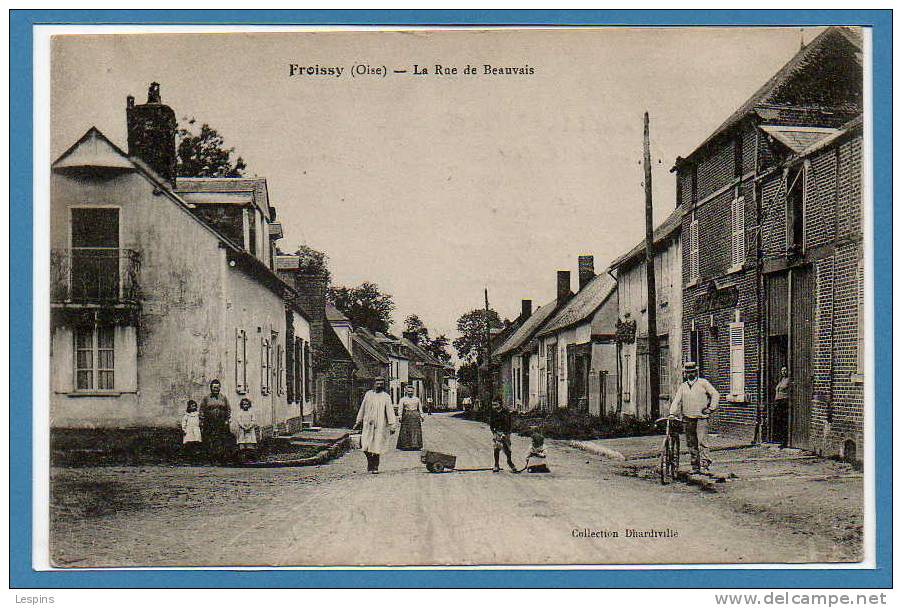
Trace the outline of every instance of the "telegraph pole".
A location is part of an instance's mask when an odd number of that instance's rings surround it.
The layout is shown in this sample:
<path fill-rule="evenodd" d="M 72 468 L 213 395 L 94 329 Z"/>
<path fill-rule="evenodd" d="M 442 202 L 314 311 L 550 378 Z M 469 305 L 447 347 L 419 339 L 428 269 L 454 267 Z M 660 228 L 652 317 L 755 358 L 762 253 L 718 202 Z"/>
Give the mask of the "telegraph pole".
<path fill-rule="evenodd" d="M 660 368 L 656 315 L 657 309 L 656 286 L 654 260 L 654 237 L 651 164 L 649 128 L 649 115 L 647 110 L 644 115 L 644 179 L 646 236 L 645 240 L 647 289 L 648 361 L 649 395 L 649 412 L 653 418 L 657 419 L 660 414 Z"/>
<path fill-rule="evenodd" d="M 490 408 L 494 399 L 493 380 L 491 357 L 491 342 L 489 308 L 488 292 L 486 287 L 484 293 L 485 298 L 484 321 L 485 359 L 485 388 L 487 399 L 484 405 L 486 408 Z"/>

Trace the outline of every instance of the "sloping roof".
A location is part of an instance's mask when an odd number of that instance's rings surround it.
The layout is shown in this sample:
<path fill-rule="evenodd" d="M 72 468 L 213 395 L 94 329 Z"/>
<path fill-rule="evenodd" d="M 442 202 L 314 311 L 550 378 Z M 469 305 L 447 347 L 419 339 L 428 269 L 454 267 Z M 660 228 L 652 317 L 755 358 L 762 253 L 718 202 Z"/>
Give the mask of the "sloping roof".
<path fill-rule="evenodd" d="M 775 74 L 735 111 L 707 138 L 688 155 L 686 159 L 677 159 L 677 164 L 690 159 L 723 133 L 739 123 L 746 117 L 754 112 L 757 106 L 768 103 L 782 87 L 786 85 L 795 75 L 810 64 L 814 60 L 827 44 L 844 40 L 860 51 L 855 58 L 861 63 L 862 36 L 859 30 L 840 26 L 833 26 L 826 29 L 807 45 L 802 48 Z"/>
<path fill-rule="evenodd" d="M 353 360 L 352 355 L 338 336 L 330 324 L 326 323 L 323 326 L 323 347 L 329 360 L 339 360 L 348 361 Z"/>
<path fill-rule="evenodd" d="M 356 331 L 352 334 L 352 338 L 355 349 L 354 355 L 357 356 L 356 348 L 358 347 L 373 359 L 387 365 L 390 361 L 388 357 L 369 336 L 361 332 Z"/>
<path fill-rule="evenodd" d="M 350 320 L 338 309 L 332 304 L 326 301 L 325 309 L 326 315 L 326 319 L 331 322 L 343 322 L 350 323 Z"/>
<path fill-rule="evenodd" d="M 535 336 L 544 336 L 565 329 L 589 319 L 616 289 L 616 281 L 607 274 L 600 274 L 595 277 L 576 294 L 537 332 Z"/>
<path fill-rule="evenodd" d="M 273 219 L 273 210 L 269 202 L 266 178 L 256 177 L 176 177 L 176 191 L 181 194 L 193 193 L 196 198 L 195 202 L 202 204 L 205 201 L 209 203 L 223 203 L 227 199 L 222 195 L 232 195 L 243 194 L 247 196 L 251 196 L 254 203 L 269 220 Z"/>
<path fill-rule="evenodd" d="M 513 334 L 512 334 L 493 352 L 493 356 L 500 356 L 511 352 L 519 348 L 523 345 L 553 316 L 557 309 L 557 300 L 553 300 L 534 311 L 531 316 L 522 323 Z"/>
<path fill-rule="evenodd" d="M 838 129 L 830 128 L 809 127 L 770 125 L 762 125 L 760 128 L 771 136 L 794 152 L 798 154 L 823 139 L 839 131 Z"/>
<path fill-rule="evenodd" d="M 443 367 L 445 364 L 433 356 L 427 351 L 414 343 L 405 337 L 403 337 L 398 339 L 404 347 L 405 346 L 412 355 L 412 359 L 421 361 L 429 365 Z"/>
<path fill-rule="evenodd" d="M 95 127 L 91 127 L 76 143 L 67 150 L 51 165 L 53 169 L 97 168 L 127 170 L 136 170 L 135 166 L 128 157 L 128 155 L 109 140 Z"/>
<path fill-rule="evenodd" d="M 676 208 L 654 231 L 653 238 L 655 246 L 659 246 L 661 244 L 673 234 L 680 229 L 683 217 L 686 211 L 685 207 L 681 206 Z M 614 270 L 640 256 L 644 256 L 646 243 L 644 237 L 640 242 L 627 252 L 617 257 L 610 265 L 610 269 Z"/>

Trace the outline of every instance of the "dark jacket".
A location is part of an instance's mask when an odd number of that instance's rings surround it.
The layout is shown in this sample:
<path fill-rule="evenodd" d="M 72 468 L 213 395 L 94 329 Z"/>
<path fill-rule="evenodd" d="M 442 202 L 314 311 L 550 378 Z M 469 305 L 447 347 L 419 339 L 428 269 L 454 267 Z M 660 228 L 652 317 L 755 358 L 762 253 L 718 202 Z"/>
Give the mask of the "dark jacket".
<path fill-rule="evenodd" d="M 492 432 L 498 432 L 508 434 L 512 433 L 513 421 L 513 413 L 503 408 L 499 411 L 495 411 L 494 407 L 491 411 L 489 425 Z"/>

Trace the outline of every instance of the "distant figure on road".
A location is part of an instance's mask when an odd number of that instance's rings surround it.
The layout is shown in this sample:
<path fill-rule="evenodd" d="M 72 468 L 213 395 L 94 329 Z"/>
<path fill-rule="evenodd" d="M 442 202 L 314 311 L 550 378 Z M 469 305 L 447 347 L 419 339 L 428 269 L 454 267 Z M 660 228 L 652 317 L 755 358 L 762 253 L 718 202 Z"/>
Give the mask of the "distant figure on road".
<path fill-rule="evenodd" d="M 210 394 L 204 397 L 200 403 L 199 422 L 202 440 L 208 455 L 214 462 L 221 462 L 226 460 L 233 446 L 234 438 L 230 430 L 231 408 L 227 397 L 221 393 L 221 384 L 218 379 L 214 379 L 209 384 Z"/>
<path fill-rule="evenodd" d="M 426 408 L 428 415 L 432 415 L 433 411 L 433 401 L 432 397 L 427 397 L 427 406 Z"/>
<path fill-rule="evenodd" d="M 686 440 L 690 451 L 693 473 L 708 474 L 711 463 L 707 441 L 708 421 L 711 414 L 717 409 L 720 397 L 719 392 L 705 379 L 699 376 L 696 362 L 685 362 L 684 367 L 684 380 L 678 388 L 670 405 L 669 416 L 675 418 L 682 418 L 685 425 Z"/>
<path fill-rule="evenodd" d="M 504 451 L 507 459 L 507 463 L 510 470 L 515 473 L 519 472 L 512 460 L 511 441 L 511 435 L 513 423 L 513 414 L 502 406 L 501 402 L 497 400 L 493 402 L 492 409 L 490 413 L 490 428 L 493 434 L 494 462 L 493 472 L 500 472 L 499 462 L 500 452 Z"/>
<path fill-rule="evenodd" d="M 374 388 L 365 394 L 356 419 L 355 428 L 361 427 L 362 431 L 361 440 L 361 447 L 367 458 L 368 472 L 374 474 L 378 473 L 380 457 L 386 446 L 386 434 L 394 434 L 397 421 L 390 395 L 385 390 L 385 380 L 378 377 L 374 382 Z"/>
<path fill-rule="evenodd" d="M 781 448 L 787 447 L 789 426 L 788 422 L 789 406 L 789 400 L 792 388 L 792 384 L 788 369 L 785 365 L 780 371 L 780 379 L 775 388 L 773 415 L 773 423 L 774 439 L 779 439 Z"/>
<path fill-rule="evenodd" d="M 423 412 L 423 407 L 420 399 L 414 396 L 414 391 L 412 386 L 405 387 L 405 396 L 401 398 L 399 405 L 401 410 L 401 421 L 398 436 L 397 448 L 400 450 L 421 450 L 423 447 L 422 430 Z"/>

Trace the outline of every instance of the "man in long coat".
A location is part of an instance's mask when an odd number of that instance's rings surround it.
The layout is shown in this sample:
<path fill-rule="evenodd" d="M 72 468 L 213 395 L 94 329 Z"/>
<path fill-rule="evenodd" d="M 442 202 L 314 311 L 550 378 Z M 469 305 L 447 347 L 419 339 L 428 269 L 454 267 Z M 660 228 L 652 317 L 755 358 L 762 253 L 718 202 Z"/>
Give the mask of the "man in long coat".
<path fill-rule="evenodd" d="M 362 431 L 361 442 L 361 447 L 367 458 L 368 472 L 374 474 L 378 472 L 381 453 L 388 447 L 387 435 L 394 434 L 397 419 L 390 396 L 385 390 L 385 381 L 381 378 L 377 378 L 374 383 L 374 388 L 365 394 L 356 419 L 355 428 L 361 427 Z"/>

